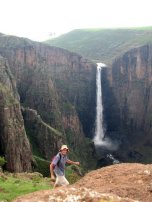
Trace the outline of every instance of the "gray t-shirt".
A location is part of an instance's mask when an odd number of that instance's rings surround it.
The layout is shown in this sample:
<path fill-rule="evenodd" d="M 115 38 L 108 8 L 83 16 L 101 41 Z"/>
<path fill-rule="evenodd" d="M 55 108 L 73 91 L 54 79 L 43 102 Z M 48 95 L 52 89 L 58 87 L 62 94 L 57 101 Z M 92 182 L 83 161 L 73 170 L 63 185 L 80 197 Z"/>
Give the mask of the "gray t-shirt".
<path fill-rule="evenodd" d="M 55 167 L 54 170 L 55 174 L 60 176 L 64 176 L 65 172 L 65 165 L 68 159 L 67 155 L 63 155 L 60 153 L 58 153 L 54 158 L 52 163 Z M 61 158 L 60 156 L 61 154 Z"/>

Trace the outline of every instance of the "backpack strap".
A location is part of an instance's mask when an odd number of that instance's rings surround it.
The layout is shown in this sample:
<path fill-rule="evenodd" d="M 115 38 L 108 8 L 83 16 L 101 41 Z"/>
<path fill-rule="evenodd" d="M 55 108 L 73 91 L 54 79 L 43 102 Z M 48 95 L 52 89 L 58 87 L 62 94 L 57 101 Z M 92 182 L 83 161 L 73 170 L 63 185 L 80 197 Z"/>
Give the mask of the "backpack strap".
<path fill-rule="evenodd" d="M 59 166 L 59 165 L 61 158 L 61 153 L 58 153 L 57 155 L 53 157 L 51 162 L 53 162 L 53 160 L 58 154 L 59 156 L 59 157 L 58 161 L 56 165 Z M 53 169 L 55 169 L 55 166 L 53 164 Z"/>
<path fill-rule="evenodd" d="M 57 165 L 58 167 L 61 159 L 61 153 L 59 153 L 59 159 L 57 163 Z"/>

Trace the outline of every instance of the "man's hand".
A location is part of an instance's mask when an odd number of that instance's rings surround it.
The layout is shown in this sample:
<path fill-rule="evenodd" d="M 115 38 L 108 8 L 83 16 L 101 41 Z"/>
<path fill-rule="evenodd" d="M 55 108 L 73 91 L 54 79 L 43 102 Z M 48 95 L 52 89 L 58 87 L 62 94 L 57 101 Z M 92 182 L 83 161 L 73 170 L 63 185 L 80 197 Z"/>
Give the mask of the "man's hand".
<path fill-rule="evenodd" d="M 80 162 L 75 162 L 75 165 L 80 165 Z"/>
<path fill-rule="evenodd" d="M 53 181 L 55 181 L 55 176 L 53 175 L 51 175 L 51 181 L 55 182 Z"/>
<path fill-rule="evenodd" d="M 67 160 L 68 165 L 69 164 L 80 165 L 80 162 L 76 162 L 69 160 Z"/>

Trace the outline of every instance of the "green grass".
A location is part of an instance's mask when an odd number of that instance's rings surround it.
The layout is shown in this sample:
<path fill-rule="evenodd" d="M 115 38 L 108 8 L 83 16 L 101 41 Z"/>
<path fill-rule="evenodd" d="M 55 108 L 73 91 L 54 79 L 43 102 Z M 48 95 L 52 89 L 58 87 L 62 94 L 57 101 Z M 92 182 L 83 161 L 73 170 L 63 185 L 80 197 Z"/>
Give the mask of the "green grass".
<path fill-rule="evenodd" d="M 41 190 L 49 189 L 52 188 L 50 184 L 50 179 L 37 177 L 31 178 L 33 179 L 20 178 L 13 176 L 8 176 L 4 177 L 0 176 L 0 201 L 6 200 L 4 201 L 10 201 L 21 195 L 22 195 L 36 191 Z"/>
<path fill-rule="evenodd" d="M 0 202 L 3 201 L 11 201 L 19 196 L 23 195 L 37 191 L 41 190 L 45 190 L 52 189 L 52 186 L 50 182 L 50 178 L 46 178 L 42 177 L 42 175 L 38 173 L 29 173 L 14 174 L 8 173 L 4 174 L 4 175 L 0 173 Z M 83 173 L 83 172 L 81 168 L 77 166 L 72 165 L 66 167 L 66 176 L 71 185 L 72 184 L 79 180 L 81 177 L 79 173 Z M 49 167 L 47 167 L 47 168 L 49 172 Z"/>
<path fill-rule="evenodd" d="M 106 64 L 111 64 L 114 59 L 128 50 L 145 44 L 148 43 L 152 43 L 152 27 L 135 27 L 133 28 L 127 28 L 119 29 L 121 28 L 109 29 L 80 29 L 72 31 L 66 34 L 60 36 L 56 38 L 48 40 L 44 43 L 47 43 L 51 45 L 64 48 L 78 53 L 94 61 L 94 62 L 98 62 L 100 61 L 105 63 Z"/>

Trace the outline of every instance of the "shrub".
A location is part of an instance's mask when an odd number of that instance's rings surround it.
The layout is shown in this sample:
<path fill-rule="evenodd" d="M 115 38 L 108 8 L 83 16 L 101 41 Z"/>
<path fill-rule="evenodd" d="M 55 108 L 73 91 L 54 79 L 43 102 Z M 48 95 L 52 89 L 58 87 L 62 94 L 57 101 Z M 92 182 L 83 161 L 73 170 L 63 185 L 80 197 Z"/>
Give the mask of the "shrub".
<path fill-rule="evenodd" d="M 5 158 L 0 156 L 0 167 L 4 166 L 6 162 Z"/>
<path fill-rule="evenodd" d="M 50 175 L 50 162 L 37 156 L 34 156 L 34 157 L 36 161 L 36 166 L 34 170 L 35 172 L 39 172 L 40 173 L 45 177 L 49 177 Z"/>
<path fill-rule="evenodd" d="M 79 180 L 82 176 L 83 175 L 81 170 L 78 166 L 72 165 L 68 166 L 66 168 L 66 175 L 67 179 L 70 183 L 71 184 L 72 184 Z"/>

